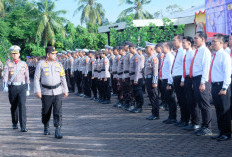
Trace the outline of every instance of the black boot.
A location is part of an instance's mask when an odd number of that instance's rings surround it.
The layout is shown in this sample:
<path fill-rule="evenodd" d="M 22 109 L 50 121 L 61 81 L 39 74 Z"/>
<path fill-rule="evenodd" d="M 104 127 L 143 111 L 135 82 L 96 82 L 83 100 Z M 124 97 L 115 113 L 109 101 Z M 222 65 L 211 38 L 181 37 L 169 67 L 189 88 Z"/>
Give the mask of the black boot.
<path fill-rule="evenodd" d="M 44 135 L 50 135 L 49 124 L 45 124 L 44 127 Z"/>
<path fill-rule="evenodd" d="M 60 139 L 64 138 L 63 137 L 61 133 L 61 127 L 59 125 L 57 128 L 56 126 L 55 133 L 55 138 Z"/>

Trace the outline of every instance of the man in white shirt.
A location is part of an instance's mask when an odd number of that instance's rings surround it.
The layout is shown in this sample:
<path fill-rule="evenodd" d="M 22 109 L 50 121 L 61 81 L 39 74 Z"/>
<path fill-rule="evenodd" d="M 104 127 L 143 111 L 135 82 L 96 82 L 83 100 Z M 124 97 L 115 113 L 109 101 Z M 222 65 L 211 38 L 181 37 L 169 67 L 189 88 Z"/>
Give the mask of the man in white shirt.
<path fill-rule="evenodd" d="M 192 86 L 193 86 L 192 81 L 192 77 L 191 79 L 189 75 L 191 63 L 194 56 L 195 52 L 196 51 L 192 50 L 192 45 L 193 47 L 194 42 L 192 37 L 187 36 L 183 38 L 183 47 L 186 51 L 186 54 L 183 61 L 183 73 L 181 81 L 181 86 L 184 87 L 184 93 L 186 97 L 186 109 L 185 109 L 187 121 L 188 123 L 191 115 L 191 124 L 187 125 L 189 126 L 184 127 L 185 130 L 189 130 L 190 131 L 195 130 L 200 128 L 200 124 L 199 126 L 200 121 L 199 116 L 197 117 L 196 115 L 199 115 L 200 111 L 199 108 L 196 103 L 194 96 L 193 97 L 194 93 Z"/>
<path fill-rule="evenodd" d="M 163 52 L 165 55 L 165 56 L 161 64 L 160 71 L 160 76 L 163 92 L 164 90 L 165 96 L 165 101 L 168 105 L 169 109 L 169 115 L 168 119 L 164 120 L 163 123 L 168 124 L 172 124 L 176 123 L 176 103 L 175 96 L 173 90 L 172 83 L 173 85 L 173 79 L 171 73 L 172 65 L 174 60 L 174 56 L 171 54 L 172 44 L 171 42 L 165 42 L 162 46 Z"/>
<path fill-rule="evenodd" d="M 208 82 L 209 78 L 209 73 L 211 57 L 211 54 L 205 43 L 207 39 L 207 36 L 205 32 L 199 31 L 201 32 L 197 32 L 194 38 L 194 44 L 196 45 L 197 49 L 195 52 L 195 54 L 191 63 L 190 70 L 190 77 L 192 77 L 193 83 L 194 94 L 196 102 L 199 107 L 201 111 L 202 117 L 202 123 L 201 128 L 197 131 L 195 132 L 197 136 L 207 136 L 212 135 L 211 127 L 212 115 L 211 117 L 212 112 L 210 102 L 210 83 Z"/>
<path fill-rule="evenodd" d="M 188 125 L 187 111 L 186 104 L 186 100 L 184 92 L 184 87 L 180 86 L 183 72 L 183 61 L 186 51 L 183 49 L 182 44 L 183 37 L 179 35 L 178 35 L 173 38 L 173 44 L 176 49 L 176 53 L 175 58 L 173 63 L 171 73 L 172 71 L 173 83 L 175 92 L 177 97 L 178 103 L 180 107 L 180 111 L 181 115 L 180 120 L 175 126 L 184 127 Z"/>
<path fill-rule="evenodd" d="M 223 141 L 227 140 L 231 138 L 231 121 L 230 104 L 231 88 L 230 90 L 231 78 L 231 61 L 229 57 L 229 55 L 223 48 L 224 39 L 223 35 L 219 34 L 215 34 L 212 43 L 213 48 L 215 52 L 211 63 L 209 74 L 209 80 L 212 84 L 212 94 L 214 105 L 215 105 L 217 118 L 219 133 L 217 136 L 212 137 L 213 139 L 217 139 L 219 141 Z"/>

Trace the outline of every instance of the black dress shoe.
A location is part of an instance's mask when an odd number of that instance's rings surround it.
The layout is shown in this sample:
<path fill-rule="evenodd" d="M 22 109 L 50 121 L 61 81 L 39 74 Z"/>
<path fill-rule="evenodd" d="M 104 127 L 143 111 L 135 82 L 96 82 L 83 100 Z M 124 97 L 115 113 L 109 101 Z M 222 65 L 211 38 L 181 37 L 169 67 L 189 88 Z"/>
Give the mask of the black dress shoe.
<path fill-rule="evenodd" d="M 202 128 L 194 134 L 198 135 L 196 136 L 211 136 L 213 134 L 211 130 L 209 128 L 203 127 Z"/>
<path fill-rule="evenodd" d="M 160 118 L 157 116 L 152 115 L 146 118 L 148 120 L 158 120 Z"/>
<path fill-rule="evenodd" d="M 165 123 L 170 120 L 168 119 L 165 120 L 161 123 Z"/>
<path fill-rule="evenodd" d="M 170 119 L 164 124 L 173 124 L 177 123 L 177 120 L 175 119 Z"/>
<path fill-rule="evenodd" d="M 174 124 L 174 126 L 180 127 L 184 122 L 180 120 L 180 121 Z"/>
<path fill-rule="evenodd" d="M 142 108 L 136 108 L 133 110 L 129 112 L 133 113 L 141 113 L 142 112 Z"/>
<path fill-rule="evenodd" d="M 50 135 L 50 133 L 49 126 L 44 126 L 44 135 Z"/>
<path fill-rule="evenodd" d="M 18 125 L 17 124 L 13 124 L 12 127 L 14 129 L 18 129 Z"/>
<path fill-rule="evenodd" d="M 57 128 L 56 126 L 55 133 L 55 138 L 60 139 L 64 138 L 63 137 L 63 135 L 61 133 L 61 127 L 59 125 Z"/>
<path fill-rule="evenodd" d="M 27 128 L 23 128 L 22 127 L 21 132 L 28 132 L 28 129 Z"/>
<path fill-rule="evenodd" d="M 189 131 L 199 130 L 200 129 L 200 125 L 190 124 L 182 129 Z"/>
<path fill-rule="evenodd" d="M 210 137 L 212 138 L 210 139 L 216 140 L 222 136 L 223 135 L 219 134 L 215 136 Z"/>
<path fill-rule="evenodd" d="M 230 139 L 232 137 L 229 137 L 225 135 L 221 135 L 218 139 L 217 137 L 217 141 L 225 141 Z"/>

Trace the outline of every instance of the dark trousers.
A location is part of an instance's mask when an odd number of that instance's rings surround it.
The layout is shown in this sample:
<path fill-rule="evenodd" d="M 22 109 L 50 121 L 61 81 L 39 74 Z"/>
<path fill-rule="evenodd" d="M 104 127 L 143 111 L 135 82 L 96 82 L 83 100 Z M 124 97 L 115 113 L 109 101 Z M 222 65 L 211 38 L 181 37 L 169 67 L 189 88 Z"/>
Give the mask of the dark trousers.
<path fill-rule="evenodd" d="M 164 105 L 165 100 L 164 99 L 164 92 L 162 88 L 161 80 L 159 78 L 158 83 L 158 92 L 160 96 L 162 102 Z"/>
<path fill-rule="evenodd" d="M 74 80 L 74 76 L 71 75 L 71 69 L 67 69 L 66 72 L 66 78 L 67 84 L 69 91 L 74 91 L 74 87 L 75 83 Z"/>
<path fill-rule="evenodd" d="M 203 127 L 211 128 L 212 114 L 211 116 L 212 112 L 210 102 L 210 83 L 206 82 L 205 85 L 205 91 L 201 92 L 200 92 L 199 88 L 201 83 L 201 75 L 192 78 L 193 84 L 194 94 L 196 102 L 200 109 L 202 117 L 202 127 Z M 200 115 L 195 115 L 198 117 L 200 117 Z"/>
<path fill-rule="evenodd" d="M 223 84 L 223 82 L 219 82 L 221 83 L 212 83 L 212 94 L 213 100 L 216 110 L 217 120 L 218 128 L 220 132 L 221 135 L 225 135 L 229 137 L 231 137 L 231 121 L 230 104 L 230 97 L 231 95 L 230 86 L 227 90 L 227 91 L 226 95 L 220 95 L 218 94 L 222 88 Z"/>
<path fill-rule="evenodd" d="M 62 95 L 42 95 L 42 99 L 41 97 L 42 103 L 42 122 L 44 125 L 48 125 L 51 115 L 51 114 L 53 108 L 53 115 L 54 127 L 62 126 Z"/>
<path fill-rule="evenodd" d="M 84 76 L 84 94 L 87 96 L 91 97 L 91 85 L 92 81 L 91 80 L 92 72 L 88 72 L 87 76 L 84 75 L 83 78 Z"/>
<path fill-rule="evenodd" d="M 98 84 L 99 94 L 99 99 L 102 99 L 103 101 L 104 97 L 104 80 L 100 79 L 102 80 L 98 80 Z"/>
<path fill-rule="evenodd" d="M 110 100 L 111 98 L 111 93 L 110 82 L 110 78 L 107 78 L 107 81 L 104 81 L 104 78 L 102 79 L 103 83 L 102 81 L 103 85 L 103 100 Z"/>
<path fill-rule="evenodd" d="M 152 78 L 147 78 L 145 81 L 146 87 L 148 94 L 148 96 L 152 106 L 152 115 L 155 116 L 159 117 L 159 109 L 158 94 L 158 90 L 157 88 L 153 88 L 152 85 Z"/>
<path fill-rule="evenodd" d="M 91 87 L 94 97 L 95 98 L 97 98 L 98 84 L 98 78 L 94 78 L 93 80 L 92 78 L 92 82 Z"/>
<path fill-rule="evenodd" d="M 191 123 L 197 125 L 201 124 L 200 123 L 199 114 L 200 116 L 200 111 L 198 106 L 195 100 L 193 87 L 192 80 L 188 75 L 185 79 L 184 84 L 184 90 L 186 98 L 186 115 L 187 120 L 191 118 Z"/>
<path fill-rule="evenodd" d="M 121 104 L 123 104 L 123 96 L 122 83 L 122 79 L 116 79 L 117 83 L 116 81 L 117 85 L 118 99 Z"/>
<path fill-rule="evenodd" d="M 165 103 L 168 104 L 169 110 L 169 117 L 167 118 L 172 119 L 176 119 L 177 105 L 175 98 L 175 96 L 173 88 L 173 86 L 171 90 L 167 90 L 168 82 L 168 80 L 167 79 L 163 79 L 161 82 L 163 91 L 164 91 Z"/>
<path fill-rule="evenodd" d="M 10 85 L 9 88 L 9 93 L 8 91 L 9 97 L 9 101 L 11 105 L 11 112 L 12 122 L 13 124 L 17 124 L 19 119 L 21 129 L 22 128 L 26 128 L 26 105 L 25 107 L 26 101 L 26 95 L 27 85 L 23 85 L 17 86 Z"/>
<path fill-rule="evenodd" d="M 115 78 L 113 78 L 112 81 L 112 86 L 113 94 L 118 94 L 118 86 L 117 88 L 118 80 Z"/>
<path fill-rule="evenodd" d="M 122 87 L 123 93 L 123 97 L 125 105 L 129 106 L 130 103 L 132 99 L 131 96 L 132 98 L 131 93 L 131 89 L 130 78 L 125 78 L 123 82 L 122 80 Z"/>
<path fill-rule="evenodd" d="M 75 77 L 75 80 L 77 88 L 79 94 L 82 93 L 81 82 L 81 76 L 79 71 L 75 71 L 74 73 Z"/>
<path fill-rule="evenodd" d="M 182 87 L 180 86 L 181 82 L 181 80 L 182 76 L 175 76 L 174 78 L 173 76 L 174 88 L 177 98 L 178 103 L 180 107 L 180 111 L 181 115 L 180 120 L 184 122 L 189 122 L 189 115 L 187 110 L 187 106 L 186 99 L 184 91 L 184 87 Z"/>
<path fill-rule="evenodd" d="M 142 108 L 142 107 L 144 103 L 143 93 L 142 88 L 143 82 L 143 78 L 142 78 L 138 80 L 138 84 L 135 85 L 134 83 L 132 84 L 134 99 L 135 97 L 136 107 L 137 108 Z M 134 82 L 133 80 L 132 82 Z"/>

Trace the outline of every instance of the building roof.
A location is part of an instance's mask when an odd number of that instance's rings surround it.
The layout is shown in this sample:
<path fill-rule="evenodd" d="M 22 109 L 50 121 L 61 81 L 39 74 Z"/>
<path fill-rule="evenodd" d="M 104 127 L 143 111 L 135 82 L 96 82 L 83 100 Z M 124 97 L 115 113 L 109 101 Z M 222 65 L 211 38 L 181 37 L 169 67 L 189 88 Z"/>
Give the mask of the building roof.
<path fill-rule="evenodd" d="M 168 17 L 174 24 L 174 25 L 189 24 L 193 24 L 194 22 L 195 16 L 195 12 L 204 11 L 205 9 L 205 5 L 201 5 L 199 6 L 190 8 L 178 13 L 172 15 Z M 133 23 L 135 27 L 140 27 L 149 26 L 150 24 L 154 24 L 157 26 L 163 26 L 163 20 L 161 19 L 144 19 L 140 20 L 133 20 Z M 117 30 L 123 30 L 127 27 L 126 22 L 120 22 L 122 23 L 118 23 L 105 26 L 102 26 L 98 28 L 98 32 L 101 33 L 105 33 L 110 32 L 110 29 L 113 28 Z"/>

